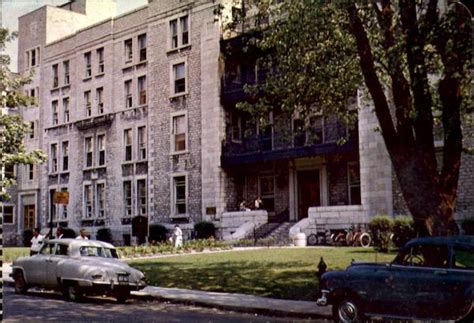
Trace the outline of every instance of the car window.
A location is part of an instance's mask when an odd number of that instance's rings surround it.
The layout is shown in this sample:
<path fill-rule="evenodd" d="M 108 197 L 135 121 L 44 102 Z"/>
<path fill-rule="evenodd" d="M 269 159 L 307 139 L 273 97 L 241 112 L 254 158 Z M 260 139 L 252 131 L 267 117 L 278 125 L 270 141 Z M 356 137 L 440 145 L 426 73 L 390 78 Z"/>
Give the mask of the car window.
<path fill-rule="evenodd" d="M 92 257 L 117 258 L 118 258 L 116 251 L 117 250 L 107 248 L 91 246 L 83 246 L 81 247 L 80 248 L 80 252 L 81 256 Z"/>
<path fill-rule="evenodd" d="M 455 268 L 468 269 L 474 269 L 474 250 L 458 246 L 455 246 L 453 249 L 454 253 L 453 258 L 453 263 Z"/>
<path fill-rule="evenodd" d="M 396 265 L 397 264 L 408 266 L 428 267 L 441 268 L 447 268 L 449 263 L 448 260 L 448 250 L 447 246 L 441 245 L 418 245 L 412 247 L 405 253 L 400 255 L 395 261 Z"/>
<path fill-rule="evenodd" d="M 53 254 L 54 248 L 54 244 L 43 244 L 43 246 L 40 251 L 39 253 L 43 255 L 49 255 Z"/>
<path fill-rule="evenodd" d="M 60 244 L 58 246 L 57 244 L 56 252 L 55 250 L 55 255 L 68 255 L 68 247 L 69 246 Z"/>

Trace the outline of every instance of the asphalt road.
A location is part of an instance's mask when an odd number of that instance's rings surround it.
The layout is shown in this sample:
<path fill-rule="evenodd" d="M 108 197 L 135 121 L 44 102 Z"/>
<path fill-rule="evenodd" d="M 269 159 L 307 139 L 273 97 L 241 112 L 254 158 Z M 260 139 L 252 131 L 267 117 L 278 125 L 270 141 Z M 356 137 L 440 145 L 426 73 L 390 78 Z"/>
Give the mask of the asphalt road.
<path fill-rule="evenodd" d="M 65 301 L 60 293 L 32 291 L 25 295 L 15 295 L 13 288 L 4 286 L 3 293 L 3 322 L 9 323 L 14 322 L 26 322 L 31 321 L 36 323 L 45 322 L 123 322 L 131 323 L 148 322 L 222 322 L 230 323 L 239 322 L 325 322 L 316 320 L 309 320 L 266 316 L 190 306 L 179 304 L 175 304 L 142 298 L 132 298 L 125 304 L 117 304 L 113 298 L 88 298 L 79 304 Z"/>

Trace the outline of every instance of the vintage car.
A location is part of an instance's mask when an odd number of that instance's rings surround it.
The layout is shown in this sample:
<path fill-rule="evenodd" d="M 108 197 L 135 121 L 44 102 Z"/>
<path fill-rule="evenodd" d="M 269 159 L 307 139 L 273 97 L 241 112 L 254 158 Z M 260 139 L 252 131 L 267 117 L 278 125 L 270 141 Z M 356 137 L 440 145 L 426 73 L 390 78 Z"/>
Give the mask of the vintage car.
<path fill-rule="evenodd" d="M 471 321 L 474 311 L 474 236 L 455 236 L 451 237 L 429 237 L 419 238 L 409 241 L 390 264 L 370 263 L 352 263 L 345 271 L 331 271 L 324 274 L 320 280 L 321 296 L 317 301 L 317 305 L 321 306 L 332 305 L 334 319 L 338 322 L 351 322 L 364 321 L 369 317 L 377 316 L 382 317 L 420 319 L 444 319 L 455 320 L 463 318 Z"/>
<path fill-rule="evenodd" d="M 11 275 L 14 280 L 16 293 L 26 293 L 29 287 L 37 286 L 49 289 L 61 290 L 67 299 L 73 301 L 80 301 L 83 295 L 109 295 L 114 297 L 123 304 L 130 295 L 131 290 L 140 290 L 146 286 L 144 274 L 118 259 L 117 251 L 111 244 L 99 241 L 76 239 L 54 239 L 52 240 L 45 240 L 38 254 L 28 257 L 22 257 L 13 262 Z"/>

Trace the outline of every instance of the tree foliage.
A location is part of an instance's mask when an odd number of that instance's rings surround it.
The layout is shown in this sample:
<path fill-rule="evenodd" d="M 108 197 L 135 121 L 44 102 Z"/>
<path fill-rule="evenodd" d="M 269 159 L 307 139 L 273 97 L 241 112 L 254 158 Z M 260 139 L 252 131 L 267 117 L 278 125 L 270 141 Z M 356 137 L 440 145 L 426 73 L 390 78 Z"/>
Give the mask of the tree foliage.
<path fill-rule="evenodd" d="M 444 1 L 430 0 L 386 0 L 370 2 L 303 0 L 272 1 L 268 0 L 243 1 L 241 24 L 251 25 L 260 32 L 249 42 L 269 54 L 261 60 L 271 72 L 265 83 L 246 86 L 246 91 L 259 99 L 240 103 L 239 107 L 256 115 L 263 115 L 272 109 L 279 108 L 305 116 L 318 112 L 328 115 L 336 115 L 348 121 L 352 119 L 350 100 L 357 89 L 363 89 L 372 102 L 389 155 L 407 205 L 414 218 L 417 229 L 421 234 L 445 234 L 453 231 L 453 217 L 456 201 L 463 140 L 472 138 L 472 128 L 462 126 L 469 125 L 472 117 L 472 60 L 471 15 L 464 5 L 450 0 L 445 7 Z M 434 144 L 436 133 L 441 133 L 443 146 L 439 151 Z M 240 26 L 234 22 L 233 27 Z"/>
<path fill-rule="evenodd" d="M 17 113 L 17 109 L 21 106 L 26 106 L 31 102 L 31 98 L 24 96 L 20 91 L 22 87 L 30 82 L 30 78 L 17 76 L 8 69 L 8 65 L 10 62 L 8 55 L 0 54 L 0 106 L 1 110 L 0 119 L 0 165 L 2 169 L 9 166 L 20 164 L 36 164 L 44 162 L 46 158 L 45 154 L 40 150 L 26 151 L 23 141 L 26 134 L 30 132 L 29 125 L 23 122 L 22 117 Z M 4 49 L 6 42 L 12 40 L 16 35 L 11 33 L 6 29 L 0 27 L 0 49 Z M 15 180 L 6 176 L 0 177 L 0 186 L 6 188 L 14 184 Z M 1 192 L 0 201 L 4 201 L 9 199 L 9 195 L 5 192 Z"/>

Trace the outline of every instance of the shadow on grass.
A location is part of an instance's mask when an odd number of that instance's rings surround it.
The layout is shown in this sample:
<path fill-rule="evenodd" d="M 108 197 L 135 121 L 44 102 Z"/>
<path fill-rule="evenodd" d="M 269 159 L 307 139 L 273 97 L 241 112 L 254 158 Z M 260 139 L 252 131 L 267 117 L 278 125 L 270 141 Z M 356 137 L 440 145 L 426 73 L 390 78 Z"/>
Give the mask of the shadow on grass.
<path fill-rule="evenodd" d="M 296 262 L 278 263 L 272 262 L 242 261 L 220 262 L 198 266 L 194 263 L 173 263 L 156 261 L 152 263 L 148 262 L 136 262 L 132 265 L 140 270 L 145 271 L 149 284 L 162 287 L 170 287 L 208 291 L 248 294 L 276 298 L 313 301 L 317 299 L 318 289 L 318 283 L 315 273 L 315 267 L 302 267 L 302 263 Z"/>

